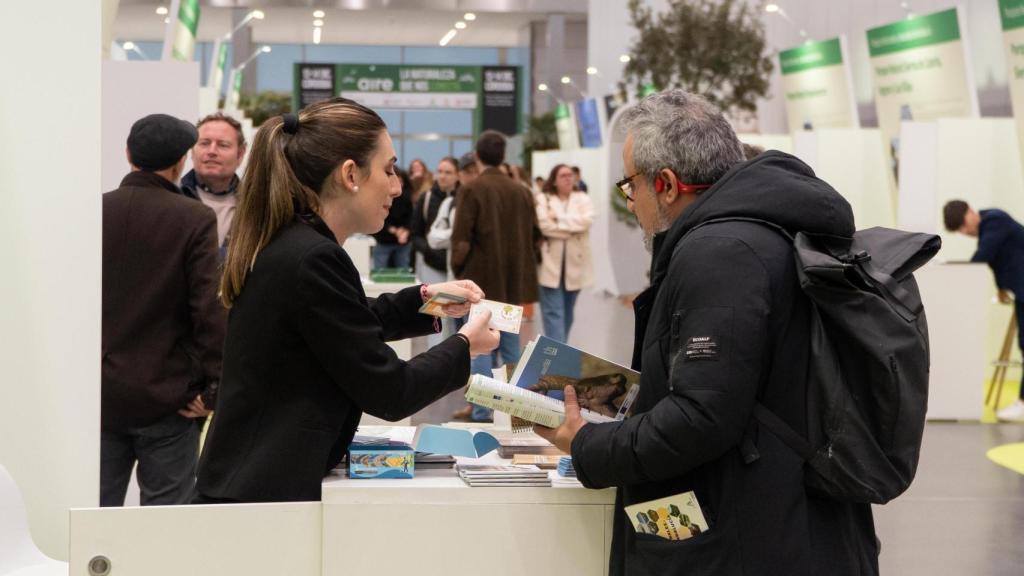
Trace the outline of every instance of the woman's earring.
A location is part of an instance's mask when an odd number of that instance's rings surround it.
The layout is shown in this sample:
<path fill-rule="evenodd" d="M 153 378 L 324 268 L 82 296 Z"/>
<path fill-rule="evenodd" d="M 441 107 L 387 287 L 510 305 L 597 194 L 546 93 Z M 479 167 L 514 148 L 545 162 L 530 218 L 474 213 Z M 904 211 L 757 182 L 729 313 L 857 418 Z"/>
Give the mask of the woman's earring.
<path fill-rule="evenodd" d="M 358 186 L 354 186 L 353 189 L 353 191 L 358 193 L 359 192 L 359 188 Z"/>

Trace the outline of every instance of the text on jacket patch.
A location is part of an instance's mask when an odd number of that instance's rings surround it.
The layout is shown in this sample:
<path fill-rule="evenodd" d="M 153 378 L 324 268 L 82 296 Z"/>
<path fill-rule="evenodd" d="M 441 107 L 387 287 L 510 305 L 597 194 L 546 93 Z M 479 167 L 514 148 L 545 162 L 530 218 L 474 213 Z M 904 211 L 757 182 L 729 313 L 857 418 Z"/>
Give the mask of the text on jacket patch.
<path fill-rule="evenodd" d="M 685 357 L 684 361 L 705 360 L 718 360 L 719 345 L 716 337 L 712 336 L 695 336 L 687 339 L 685 346 Z"/>

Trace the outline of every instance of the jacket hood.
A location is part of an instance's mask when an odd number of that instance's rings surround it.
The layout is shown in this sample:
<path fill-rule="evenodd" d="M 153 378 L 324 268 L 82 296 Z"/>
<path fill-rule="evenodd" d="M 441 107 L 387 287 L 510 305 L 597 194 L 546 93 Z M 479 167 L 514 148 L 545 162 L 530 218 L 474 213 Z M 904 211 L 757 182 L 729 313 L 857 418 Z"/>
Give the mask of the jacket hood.
<path fill-rule="evenodd" d="M 683 212 L 673 225 L 657 243 L 654 271 L 666 268 L 675 246 L 685 234 L 697 226 L 711 220 L 726 218 L 748 218 L 764 220 L 782 226 L 793 234 L 799 231 L 836 236 L 851 237 L 855 230 L 853 214 L 849 203 L 827 183 L 815 176 L 812 169 L 796 157 L 777 151 L 768 151 L 754 159 L 736 165 Z"/>

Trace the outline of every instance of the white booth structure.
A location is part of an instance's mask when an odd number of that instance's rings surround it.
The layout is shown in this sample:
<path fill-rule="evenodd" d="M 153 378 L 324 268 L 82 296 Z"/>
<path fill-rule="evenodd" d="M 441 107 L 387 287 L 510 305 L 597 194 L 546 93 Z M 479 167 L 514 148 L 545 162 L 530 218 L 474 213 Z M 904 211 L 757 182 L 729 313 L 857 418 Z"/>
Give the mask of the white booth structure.
<path fill-rule="evenodd" d="M 983 264 L 967 264 L 976 247 L 977 240 L 946 231 L 942 223 L 942 208 L 948 200 L 962 199 L 976 209 L 999 207 L 1017 218 L 1024 217 L 1024 181 L 1014 120 L 1010 118 L 949 118 L 926 122 L 904 122 L 901 127 L 901 144 L 898 228 L 940 234 L 944 245 L 933 264 L 918 274 L 932 335 L 932 375 L 928 418 L 977 420 L 983 416 L 982 405 L 985 383 L 1005 336 L 1013 307 L 994 302 L 995 286 L 990 270 Z M 1011 358 L 1019 360 L 1019 350 L 1014 344 Z M 1012 368 L 1009 379 L 1019 379 L 1019 372 Z"/>

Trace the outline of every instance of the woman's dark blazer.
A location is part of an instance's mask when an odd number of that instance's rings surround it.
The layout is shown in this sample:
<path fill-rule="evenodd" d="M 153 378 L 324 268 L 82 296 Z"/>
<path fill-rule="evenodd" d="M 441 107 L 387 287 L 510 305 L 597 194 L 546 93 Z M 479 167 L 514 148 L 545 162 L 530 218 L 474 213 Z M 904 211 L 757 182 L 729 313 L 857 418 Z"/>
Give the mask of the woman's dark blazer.
<path fill-rule="evenodd" d="M 358 273 L 348 255 L 320 219 L 312 218 L 294 221 L 282 229 L 260 253 L 229 313 L 220 395 L 198 470 L 197 491 L 208 500 L 255 502 L 262 501 L 319 501 L 322 478 L 342 460 L 363 412 L 389 420 L 403 419 L 466 383 L 469 375 L 469 354 L 466 340 L 454 336 L 409 361 L 400 360 L 385 342 L 434 332 L 433 317 L 417 313 L 422 303 L 419 286 L 367 300 Z"/>

